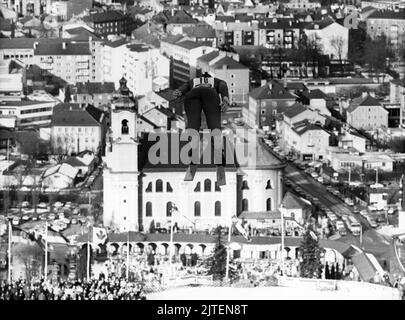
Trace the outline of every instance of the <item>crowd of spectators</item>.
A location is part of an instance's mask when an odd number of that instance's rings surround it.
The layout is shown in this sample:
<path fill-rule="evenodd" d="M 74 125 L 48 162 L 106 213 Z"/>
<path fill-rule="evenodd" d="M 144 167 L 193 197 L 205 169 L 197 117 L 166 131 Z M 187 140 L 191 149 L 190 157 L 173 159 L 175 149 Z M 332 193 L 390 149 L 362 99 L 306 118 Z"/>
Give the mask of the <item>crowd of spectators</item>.
<path fill-rule="evenodd" d="M 103 274 L 97 279 L 92 279 L 89 281 L 83 281 L 79 280 L 73 281 L 61 281 L 54 283 L 46 282 L 42 279 L 38 281 L 33 281 L 30 283 L 25 280 L 19 280 L 9 283 L 3 281 L 0 285 L 0 300 L 147 300 L 141 283 L 129 282 L 123 278 L 113 277 L 106 278 Z"/>

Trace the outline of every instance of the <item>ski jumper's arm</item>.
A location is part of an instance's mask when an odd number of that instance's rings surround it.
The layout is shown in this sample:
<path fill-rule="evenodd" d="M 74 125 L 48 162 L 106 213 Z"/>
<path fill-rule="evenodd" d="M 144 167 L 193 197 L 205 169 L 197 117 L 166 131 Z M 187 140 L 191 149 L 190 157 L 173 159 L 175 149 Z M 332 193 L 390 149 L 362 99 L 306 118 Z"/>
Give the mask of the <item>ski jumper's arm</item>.
<path fill-rule="evenodd" d="M 220 93 L 222 100 L 224 97 L 229 98 L 228 88 L 227 83 L 223 80 L 216 78 L 214 78 L 214 85 L 216 90 L 219 95 Z"/>
<path fill-rule="evenodd" d="M 193 87 L 193 80 L 189 80 L 191 81 L 188 81 L 182 85 L 176 90 L 179 90 L 182 94 L 183 95 L 184 95 L 190 91 Z"/>

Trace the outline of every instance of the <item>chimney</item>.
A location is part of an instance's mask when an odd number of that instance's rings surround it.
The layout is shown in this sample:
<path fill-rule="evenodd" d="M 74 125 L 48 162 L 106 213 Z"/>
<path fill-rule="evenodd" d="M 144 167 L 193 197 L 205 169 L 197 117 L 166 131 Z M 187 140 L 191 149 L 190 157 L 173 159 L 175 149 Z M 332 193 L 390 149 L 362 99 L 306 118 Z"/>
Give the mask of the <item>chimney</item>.
<path fill-rule="evenodd" d="M 65 50 L 67 46 L 67 44 L 68 43 L 64 42 L 62 44 L 62 49 Z"/>

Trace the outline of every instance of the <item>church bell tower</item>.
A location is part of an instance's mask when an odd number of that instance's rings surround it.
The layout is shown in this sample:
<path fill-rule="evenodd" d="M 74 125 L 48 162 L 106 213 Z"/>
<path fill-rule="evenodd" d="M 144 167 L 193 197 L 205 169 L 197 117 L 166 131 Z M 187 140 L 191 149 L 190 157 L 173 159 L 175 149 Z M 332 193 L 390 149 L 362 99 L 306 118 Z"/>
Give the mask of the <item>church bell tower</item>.
<path fill-rule="evenodd" d="M 133 231 L 138 231 L 138 151 L 137 130 L 136 126 L 137 120 L 137 107 L 133 94 L 126 86 L 126 78 L 120 79 L 120 87 L 113 95 L 110 118 L 111 120 L 110 129 L 107 135 L 106 144 L 106 155 L 103 160 L 104 164 L 103 180 L 104 186 L 104 205 L 103 222 L 104 226 L 113 228 L 120 232 Z"/>

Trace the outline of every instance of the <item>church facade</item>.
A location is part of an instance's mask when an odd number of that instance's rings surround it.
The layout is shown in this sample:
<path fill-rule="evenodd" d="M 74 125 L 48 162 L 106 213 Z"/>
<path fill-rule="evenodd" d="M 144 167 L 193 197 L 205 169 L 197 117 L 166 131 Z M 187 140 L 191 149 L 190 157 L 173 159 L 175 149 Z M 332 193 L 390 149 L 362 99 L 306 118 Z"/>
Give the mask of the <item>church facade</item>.
<path fill-rule="evenodd" d="M 245 164 L 235 159 L 235 163 L 230 163 L 225 166 L 226 185 L 220 185 L 216 182 L 217 168 L 213 161 L 199 165 L 193 181 L 184 181 L 188 164 L 173 162 L 171 154 L 167 163 L 153 163 L 149 155 L 155 141 L 150 141 L 148 132 L 143 134 L 137 129 L 137 106 L 132 94 L 126 87 L 125 79 L 120 80 L 120 89 L 114 95 L 111 110 L 111 123 L 110 132 L 107 138 L 106 155 L 104 159 L 104 213 L 103 218 L 104 226 L 109 227 L 121 232 L 130 231 L 148 231 L 152 228 L 168 228 L 175 223 L 180 229 L 209 230 L 219 225 L 225 227 L 229 225 L 233 216 L 239 216 L 243 211 L 245 216 L 251 212 L 273 212 L 278 210 L 282 200 L 282 177 L 285 164 L 271 154 L 265 145 L 255 140 L 251 152 L 256 152 L 255 156 L 249 155 Z M 176 136 L 173 132 L 163 132 L 172 139 Z M 169 147 L 169 153 L 176 152 Z M 233 143 L 242 140 L 237 138 Z"/>

